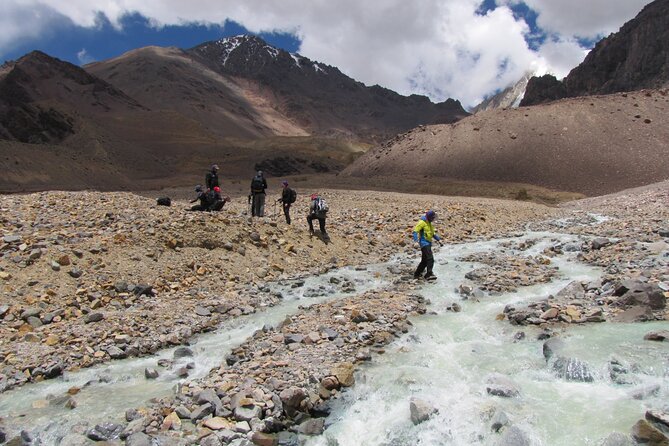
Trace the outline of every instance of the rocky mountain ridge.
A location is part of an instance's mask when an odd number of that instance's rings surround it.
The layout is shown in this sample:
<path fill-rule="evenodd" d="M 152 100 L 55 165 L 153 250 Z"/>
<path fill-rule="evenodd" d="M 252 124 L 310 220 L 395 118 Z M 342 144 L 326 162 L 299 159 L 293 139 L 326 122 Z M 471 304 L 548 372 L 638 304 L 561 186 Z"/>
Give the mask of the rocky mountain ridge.
<path fill-rule="evenodd" d="M 669 0 L 656 0 L 648 5 L 633 19 L 622 26 L 619 31 L 598 42 L 582 63 L 571 71 L 567 77 L 561 82 L 551 76 L 531 79 L 521 105 L 533 105 L 562 98 L 604 94 L 645 89 L 661 88 L 669 85 L 669 7 Z"/>

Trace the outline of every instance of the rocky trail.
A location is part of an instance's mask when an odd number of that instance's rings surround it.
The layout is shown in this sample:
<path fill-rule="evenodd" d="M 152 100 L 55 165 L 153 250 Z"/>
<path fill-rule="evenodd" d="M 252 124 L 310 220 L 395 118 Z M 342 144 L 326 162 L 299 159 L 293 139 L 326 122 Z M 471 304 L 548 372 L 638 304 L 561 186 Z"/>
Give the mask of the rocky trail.
<path fill-rule="evenodd" d="M 28 413 L 63 406 L 74 415 L 85 408 L 80 386 L 66 384 L 81 370 L 146 357 L 143 381 L 160 380 L 169 375 L 179 383 L 176 394 L 121 408 L 105 419 L 75 423 L 71 432 L 47 437 L 28 423 L 13 427 L 6 422 L 18 412 L 0 408 L 0 431 L 21 444 L 87 444 L 94 440 L 117 444 L 296 444 L 323 431 L 330 404 L 355 382 L 354 372 L 412 333 L 414 319 L 441 309 L 431 309 L 430 286 L 408 280 L 416 258 L 409 236 L 416 219 L 427 207 L 438 210 L 437 228 L 451 246 L 504 238 L 494 249 L 465 253 L 456 260 L 472 266 L 454 286 L 458 297 L 443 309 L 451 314 L 467 305 L 507 293 L 565 279 L 553 262 L 570 252 L 581 264 L 604 270 L 594 281 L 576 280 L 554 293 L 509 304 L 494 316 L 516 326 L 537 327 L 547 338 L 575 326 L 618 321 L 661 321 L 667 318 L 669 187 L 662 183 L 655 188 L 615 198 L 571 203 L 558 209 L 523 202 L 329 190 L 324 192 L 332 210 L 327 222 L 332 243 L 309 237 L 303 219 L 307 193 L 302 193 L 294 210 L 294 226 L 287 226 L 279 215 L 253 221 L 246 215 L 245 199 L 236 198 L 219 214 L 186 213 L 187 202 L 178 201 L 167 209 L 144 197 L 126 193 L 56 192 L 0 197 L 3 230 L 0 250 L 1 384 L 7 393 L 33 388 L 31 382 L 65 379 L 63 393 L 35 399 Z M 207 371 L 197 358 L 199 338 L 246 317 L 259 321 L 288 302 L 294 289 L 301 289 L 298 305 L 277 323 L 261 325 L 226 351 L 207 350 Z M 569 234 L 573 241 L 554 240 L 538 250 L 532 238 L 518 237 L 528 229 L 537 234 Z M 170 347 L 178 349 L 160 361 L 150 359 Z M 338 274 L 348 265 L 363 276 Z M 655 330 L 652 339 L 663 340 L 663 330 Z M 308 286 L 310 278 L 322 276 L 324 280 Z M 361 266 L 388 263 L 379 270 Z M 332 300 L 319 299 L 327 295 L 342 296 Z"/>

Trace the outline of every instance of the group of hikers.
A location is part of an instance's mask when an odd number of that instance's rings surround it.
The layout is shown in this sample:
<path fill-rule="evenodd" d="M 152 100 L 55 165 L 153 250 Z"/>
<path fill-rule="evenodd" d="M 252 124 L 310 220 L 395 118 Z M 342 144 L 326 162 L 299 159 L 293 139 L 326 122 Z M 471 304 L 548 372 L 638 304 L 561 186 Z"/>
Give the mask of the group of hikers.
<path fill-rule="evenodd" d="M 230 201 L 230 197 L 221 197 L 220 181 L 218 176 L 219 166 L 214 163 L 205 178 L 206 189 L 200 185 L 196 186 L 195 191 L 197 195 L 190 203 L 199 202 L 199 204 L 191 207 L 190 211 L 218 211 L 222 210 L 226 202 Z M 252 217 L 264 217 L 266 196 L 267 182 L 262 171 L 258 170 L 252 180 L 248 200 Z M 318 220 L 321 237 L 329 239 L 326 229 L 326 219 L 329 208 L 324 199 L 315 193 L 310 196 L 310 204 L 307 219 L 310 235 L 314 235 L 313 219 Z M 292 204 L 296 202 L 297 194 L 295 190 L 289 187 L 288 181 L 283 180 L 282 185 L 282 193 L 280 198 L 275 201 L 281 203 L 287 225 L 291 224 L 290 211 Z"/>
<path fill-rule="evenodd" d="M 433 271 L 434 259 L 432 248 L 433 240 L 441 244 L 441 238 L 436 234 L 433 224 L 436 218 L 436 211 L 428 210 L 419 220 L 413 229 L 412 235 L 417 248 L 421 249 L 421 260 L 413 275 L 414 279 L 436 280 L 436 276 Z M 220 193 L 220 184 L 218 176 L 219 167 L 215 163 L 205 177 L 206 190 L 200 185 L 196 186 L 197 197 L 190 202 L 200 201 L 199 205 L 192 206 L 191 211 L 220 211 L 229 200 L 229 197 L 222 197 Z M 248 197 L 252 217 L 264 217 L 267 182 L 262 171 L 258 170 L 251 182 L 250 193 Z M 329 208 L 324 199 L 315 193 L 310 196 L 310 204 L 307 219 L 310 235 L 314 235 L 313 220 L 318 220 L 321 235 L 324 239 L 329 240 L 325 225 Z M 286 222 L 289 226 L 291 222 L 290 211 L 292 204 L 296 202 L 297 194 L 295 190 L 289 187 L 288 181 L 283 180 L 281 197 L 275 201 L 281 203 Z"/>

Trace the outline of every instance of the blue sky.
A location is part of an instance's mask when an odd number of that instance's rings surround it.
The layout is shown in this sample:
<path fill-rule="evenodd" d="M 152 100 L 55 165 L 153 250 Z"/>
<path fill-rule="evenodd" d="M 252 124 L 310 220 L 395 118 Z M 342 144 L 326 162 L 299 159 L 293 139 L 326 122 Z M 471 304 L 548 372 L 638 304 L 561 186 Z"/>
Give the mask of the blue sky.
<path fill-rule="evenodd" d="M 203 24 L 169 25 L 162 27 L 152 26 L 150 20 L 134 12 L 123 17 L 120 21 L 121 28 L 113 26 L 106 16 L 98 15 L 96 27 L 84 27 L 76 25 L 66 18 L 53 25 L 46 34 L 38 38 L 26 39 L 1 56 L 6 60 L 15 60 L 32 50 L 40 50 L 54 57 L 79 65 L 98 60 L 103 60 L 117 56 L 136 48 L 152 45 L 159 46 L 174 46 L 186 49 L 205 42 L 231 36 L 251 33 L 246 28 L 232 21 L 227 21 L 221 25 L 217 24 Z M 285 33 L 259 33 L 259 36 L 272 45 L 295 53 L 299 47 L 299 41 L 294 35 Z"/>
<path fill-rule="evenodd" d="M 368 85 L 377 84 L 404 94 L 424 94 L 436 102 L 455 97 L 466 106 L 473 106 L 485 97 L 514 83 L 529 71 L 540 74 L 548 72 L 562 78 L 582 60 L 595 42 L 634 17 L 649 0 L 459 0 L 423 0 L 416 2 L 401 0 L 330 0 L 326 1 L 294 0 L 188 0 L 31 0 L 3 0 L 3 12 L 0 16 L 0 61 L 16 59 L 31 50 L 38 49 L 58 58 L 79 64 L 115 57 L 131 49 L 149 45 L 189 48 L 204 42 L 243 33 L 254 33 L 275 46 L 336 67 L 346 74 Z"/>

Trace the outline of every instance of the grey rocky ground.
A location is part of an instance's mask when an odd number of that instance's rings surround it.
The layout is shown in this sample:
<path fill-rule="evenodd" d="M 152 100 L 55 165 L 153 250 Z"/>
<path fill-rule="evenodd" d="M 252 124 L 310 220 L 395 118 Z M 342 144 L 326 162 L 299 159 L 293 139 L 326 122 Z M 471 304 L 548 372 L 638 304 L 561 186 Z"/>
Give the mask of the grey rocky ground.
<path fill-rule="evenodd" d="M 579 250 L 582 261 L 606 268 L 600 284 L 574 284 L 558 296 L 544 296 L 526 308 L 509 308 L 503 316 L 515 324 L 533 323 L 550 329 L 561 324 L 624 320 L 631 315 L 633 320 L 666 318 L 669 187 L 664 186 L 608 201 L 573 203 L 558 209 L 522 202 L 409 195 L 377 192 L 325 191 L 332 210 L 328 221 L 331 243 L 309 237 L 302 221 L 306 204 L 302 193 L 293 227 L 285 225 L 279 217 L 248 220 L 244 200 L 235 200 L 220 214 L 196 214 L 183 211 L 185 201 L 167 209 L 136 195 L 56 192 L 0 197 L 3 231 L 0 252 L 1 381 L 3 389 L 57 376 L 62 372 L 128 356 L 148 355 L 164 347 L 187 343 L 196 333 L 216 329 L 223 321 L 273 305 L 280 298 L 271 292 L 271 283 L 325 271 L 334 267 L 380 262 L 395 254 L 415 253 L 409 239 L 412 226 L 426 208 L 435 208 L 440 216 L 437 227 L 448 243 L 512 236 L 532 222 L 532 229 L 574 233 L 583 241 L 575 246 L 554 246 L 538 256 L 480 253 L 467 260 L 485 263 L 471 275 L 472 287 L 463 286 L 462 295 L 504 291 L 553 279 L 550 257 L 564 250 Z M 426 303 L 412 292 L 413 285 L 400 281 L 386 290 L 304 308 L 277 327 L 266 327 L 237 348 L 206 377 L 181 387 L 175 396 L 126 412 L 127 425 L 84 426 L 70 438 L 85 444 L 85 436 L 133 445 L 157 444 L 298 444 L 297 435 L 321 433 L 328 401 L 352 383 L 356 365 L 384 352 L 382 347 L 411 328 L 407 317 L 425 312 Z M 594 226 L 592 212 L 608 217 Z M 521 252 L 529 247 L 511 242 L 509 246 Z M 654 334 L 656 341 L 667 338 L 661 333 Z"/>

